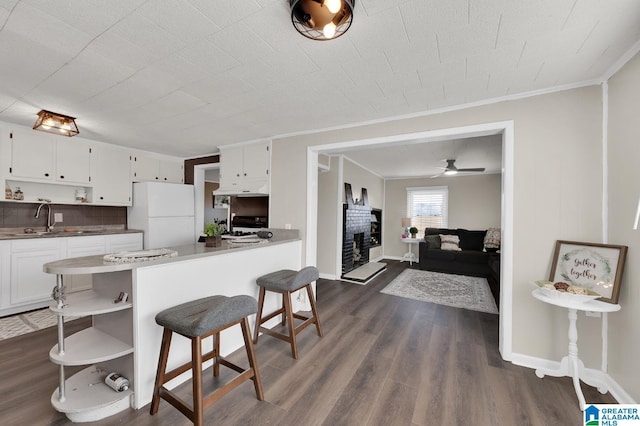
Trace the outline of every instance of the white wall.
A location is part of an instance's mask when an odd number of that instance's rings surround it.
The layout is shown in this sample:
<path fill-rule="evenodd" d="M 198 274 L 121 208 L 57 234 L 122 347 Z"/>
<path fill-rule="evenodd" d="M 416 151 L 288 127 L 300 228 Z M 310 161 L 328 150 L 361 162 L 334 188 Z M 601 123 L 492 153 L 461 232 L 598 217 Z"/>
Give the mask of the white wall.
<path fill-rule="evenodd" d="M 566 337 L 568 322 L 564 311 L 544 304 L 532 298 L 530 281 L 548 277 L 555 240 L 602 241 L 602 214 L 601 91 L 597 85 L 577 89 L 443 113 L 357 127 L 282 138 L 273 140 L 272 167 L 272 224 L 276 227 L 289 223 L 301 230 L 301 238 L 306 239 L 306 170 L 307 147 L 370 138 L 512 120 L 514 124 L 514 186 L 513 275 L 504 277 L 505 285 L 513 285 L 513 352 L 553 360 L 560 360 L 566 353 Z M 588 367 L 599 367 L 598 329 L 588 324 L 586 330 L 580 329 L 581 355 Z"/>
<path fill-rule="evenodd" d="M 619 299 L 622 310 L 609 315 L 609 371 L 614 380 L 625 389 L 636 402 L 640 402 L 640 372 L 637 361 L 640 349 L 640 230 L 633 230 L 632 227 L 640 193 L 640 168 L 638 164 L 640 157 L 640 121 L 638 117 L 640 110 L 640 54 L 638 54 L 609 80 L 608 173 L 608 243 L 629 246 Z"/>
<path fill-rule="evenodd" d="M 406 244 L 401 242 L 400 237 L 402 233 L 401 218 L 407 216 L 407 187 L 447 186 L 449 198 L 448 228 L 462 228 L 472 230 L 485 230 L 491 227 L 501 227 L 501 175 L 497 174 L 482 175 L 458 176 L 434 178 L 420 178 L 387 180 L 385 187 L 385 213 L 384 224 L 386 239 L 384 247 L 385 256 L 397 257 L 402 255 L 406 250 Z M 419 230 L 418 236 L 422 238 L 424 230 Z"/>
<path fill-rule="evenodd" d="M 341 234 L 338 216 L 342 212 L 339 208 L 339 157 L 331 157 L 330 171 L 320 172 L 318 176 L 318 224 L 317 253 L 317 261 L 316 265 L 322 275 L 326 277 L 335 278 L 336 270 L 336 262 L 340 235 Z"/>

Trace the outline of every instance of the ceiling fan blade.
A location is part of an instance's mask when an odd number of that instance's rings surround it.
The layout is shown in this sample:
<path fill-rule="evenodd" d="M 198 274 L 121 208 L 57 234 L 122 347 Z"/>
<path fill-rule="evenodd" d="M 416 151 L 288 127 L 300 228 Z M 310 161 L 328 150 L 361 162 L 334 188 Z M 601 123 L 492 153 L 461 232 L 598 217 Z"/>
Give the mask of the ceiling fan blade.
<path fill-rule="evenodd" d="M 464 168 L 462 169 L 457 169 L 459 173 L 460 172 L 484 172 L 485 170 L 485 168 Z"/>

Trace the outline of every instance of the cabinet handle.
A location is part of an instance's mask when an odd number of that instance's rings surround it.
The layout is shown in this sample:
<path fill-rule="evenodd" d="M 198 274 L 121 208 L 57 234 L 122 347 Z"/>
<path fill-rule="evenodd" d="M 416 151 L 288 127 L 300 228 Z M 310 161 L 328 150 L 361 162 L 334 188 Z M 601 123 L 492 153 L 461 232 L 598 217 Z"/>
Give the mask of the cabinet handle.
<path fill-rule="evenodd" d="M 238 177 L 241 175 L 238 173 L 237 176 Z"/>
<path fill-rule="evenodd" d="M 246 172 L 245 174 L 244 172 L 244 176 L 247 176 Z"/>
<path fill-rule="evenodd" d="M 159 178 L 157 177 L 154 178 L 157 180 L 159 180 Z"/>
<path fill-rule="evenodd" d="M 49 173 L 45 173 L 44 175 L 45 177 L 49 177 Z"/>
<path fill-rule="evenodd" d="M 102 196 L 99 197 L 101 201 L 102 200 L 105 198 Z"/>
<path fill-rule="evenodd" d="M 60 179 L 64 179 L 64 176 L 62 175 L 61 174 Z"/>

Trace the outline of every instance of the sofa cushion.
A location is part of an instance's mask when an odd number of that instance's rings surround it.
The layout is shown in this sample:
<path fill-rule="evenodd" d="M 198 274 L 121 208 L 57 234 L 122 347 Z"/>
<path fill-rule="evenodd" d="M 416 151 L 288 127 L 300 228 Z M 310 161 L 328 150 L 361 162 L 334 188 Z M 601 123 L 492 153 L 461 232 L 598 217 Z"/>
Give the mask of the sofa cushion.
<path fill-rule="evenodd" d="M 441 244 L 440 249 L 446 251 L 460 251 L 459 243 L 460 241 L 458 235 L 449 235 L 441 234 L 440 236 Z"/>
<path fill-rule="evenodd" d="M 426 228 L 425 231 L 425 236 L 430 235 L 457 235 L 457 230 L 455 229 L 439 228 Z"/>
<path fill-rule="evenodd" d="M 440 249 L 441 247 L 441 241 L 439 235 L 426 235 L 425 238 L 425 242 L 426 242 L 429 249 Z"/>
<path fill-rule="evenodd" d="M 470 250 L 481 251 L 483 250 L 486 231 L 472 231 L 464 229 L 458 229 L 457 232 L 460 239 L 460 247 L 463 251 Z"/>
<path fill-rule="evenodd" d="M 469 264 L 488 264 L 488 254 L 481 251 L 463 251 L 456 254 L 456 259 L 455 257 L 456 262 L 464 263 Z"/>
<path fill-rule="evenodd" d="M 428 259 L 434 261 L 442 261 L 453 262 L 456 258 L 456 257 L 460 252 L 449 251 L 443 250 L 428 250 Z"/>

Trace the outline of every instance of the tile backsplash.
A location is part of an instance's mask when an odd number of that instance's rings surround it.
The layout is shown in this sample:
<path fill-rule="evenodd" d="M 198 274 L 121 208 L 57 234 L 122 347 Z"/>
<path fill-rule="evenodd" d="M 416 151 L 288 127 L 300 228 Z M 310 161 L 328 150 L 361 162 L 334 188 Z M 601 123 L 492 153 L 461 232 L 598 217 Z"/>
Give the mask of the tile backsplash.
<path fill-rule="evenodd" d="M 55 225 L 56 227 L 73 226 L 127 225 L 127 207 L 98 206 L 88 205 L 58 205 L 54 203 L 51 204 L 52 220 L 54 213 L 63 213 L 63 221 Z M 42 227 L 46 226 L 47 216 L 47 210 L 43 209 L 38 219 L 34 218 L 39 203 L 31 203 L 0 202 L 0 227 L 6 228 L 17 227 Z"/>

